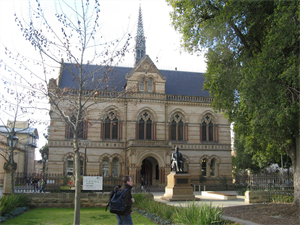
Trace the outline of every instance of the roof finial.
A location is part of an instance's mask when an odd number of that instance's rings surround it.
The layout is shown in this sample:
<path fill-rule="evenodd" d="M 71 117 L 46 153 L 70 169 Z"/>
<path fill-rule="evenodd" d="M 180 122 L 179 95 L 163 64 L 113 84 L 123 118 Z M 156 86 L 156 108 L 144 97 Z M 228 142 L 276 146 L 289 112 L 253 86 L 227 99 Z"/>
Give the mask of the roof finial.
<path fill-rule="evenodd" d="M 139 14 L 138 19 L 137 34 L 136 38 L 135 55 L 135 61 L 134 65 L 135 67 L 140 60 L 146 53 L 145 36 L 144 37 L 143 22 L 142 18 L 141 3 L 139 6 Z"/>

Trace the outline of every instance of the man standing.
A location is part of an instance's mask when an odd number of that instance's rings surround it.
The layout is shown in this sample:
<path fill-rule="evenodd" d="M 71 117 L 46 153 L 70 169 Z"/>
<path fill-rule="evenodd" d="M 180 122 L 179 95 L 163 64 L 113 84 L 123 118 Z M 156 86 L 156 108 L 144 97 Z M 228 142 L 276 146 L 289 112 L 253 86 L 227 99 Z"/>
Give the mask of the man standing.
<path fill-rule="evenodd" d="M 125 189 L 129 189 L 125 191 L 124 201 L 126 206 L 126 207 L 125 211 L 121 214 L 117 214 L 116 217 L 118 220 L 118 225 L 133 225 L 132 219 L 131 216 L 132 215 L 134 214 L 131 209 L 131 207 L 134 202 L 134 198 L 132 198 L 131 191 L 133 183 L 132 178 L 129 176 L 125 176 L 122 178 L 123 184 L 123 185 L 120 190 L 121 194 Z"/>

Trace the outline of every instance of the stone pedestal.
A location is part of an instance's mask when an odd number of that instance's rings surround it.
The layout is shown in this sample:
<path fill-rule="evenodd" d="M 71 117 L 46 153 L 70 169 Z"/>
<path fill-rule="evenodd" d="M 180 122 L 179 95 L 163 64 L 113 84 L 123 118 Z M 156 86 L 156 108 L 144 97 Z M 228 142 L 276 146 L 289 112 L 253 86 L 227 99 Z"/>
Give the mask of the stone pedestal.
<path fill-rule="evenodd" d="M 195 197 L 193 193 L 193 188 L 191 185 L 191 178 L 189 174 L 185 173 L 181 173 L 171 172 L 167 177 L 167 185 L 165 188 L 165 192 L 164 196 L 161 197 L 161 199 L 169 201 L 188 201 L 199 200 L 201 199 Z"/>
<path fill-rule="evenodd" d="M 1 194 L 6 195 L 11 195 L 11 172 L 9 171 L 4 171 L 4 178 L 3 193 Z"/>

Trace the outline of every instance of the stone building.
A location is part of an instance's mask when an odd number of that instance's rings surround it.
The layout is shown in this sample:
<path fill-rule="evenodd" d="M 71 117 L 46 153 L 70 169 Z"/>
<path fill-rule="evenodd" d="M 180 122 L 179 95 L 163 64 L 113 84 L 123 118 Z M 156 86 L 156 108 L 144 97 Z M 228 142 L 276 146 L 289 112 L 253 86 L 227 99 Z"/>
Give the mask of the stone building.
<path fill-rule="evenodd" d="M 29 174 L 35 172 L 34 169 L 35 150 L 38 146 L 37 139 L 39 139 L 38 130 L 29 126 L 28 122 L 24 121 L 16 121 L 14 129 L 19 140 L 18 145 L 16 149 L 17 154 L 14 156 L 14 160 L 17 164 L 16 173 L 20 173 Z M 7 152 L 9 148 L 7 142 L 7 137 L 11 130 L 13 126 L 13 121 L 8 121 L 6 126 L 0 126 L 0 153 L 7 157 L 8 157 Z M 4 175 L 4 171 L 3 167 L 5 162 L 4 158 L 0 156 L 0 184 L 3 184 Z"/>
<path fill-rule="evenodd" d="M 171 172 L 170 163 L 171 153 L 177 145 L 184 157 L 184 170 L 190 174 L 193 182 L 197 183 L 201 175 L 205 176 L 208 182 L 214 182 L 223 174 L 231 181 L 231 148 L 230 123 L 222 114 L 213 110 L 211 104 L 213 100 L 207 91 L 202 91 L 204 80 L 203 73 L 165 70 L 159 70 L 148 55 L 146 55 L 146 44 L 143 29 L 142 16 L 140 8 L 135 51 L 135 62 L 133 68 L 121 67 L 116 67 L 109 70 L 112 76 L 108 83 L 114 89 L 104 89 L 100 91 L 91 99 L 90 104 L 95 104 L 94 108 L 84 115 L 88 122 L 82 121 L 81 131 L 77 134 L 84 141 L 80 142 L 81 168 L 81 174 L 85 169 L 87 174 L 99 174 L 105 176 L 119 176 L 127 174 L 138 177 L 145 176 L 149 185 L 164 186 L 166 182 L 166 177 Z M 49 173 L 66 173 L 72 176 L 74 169 L 73 156 L 72 131 L 61 118 L 53 113 L 51 117 L 48 170 Z M 58 88 L 69 90 L 78 90 L 78 85 L 72 77 L 79 69 L 75 64 L 63 63 L 59 73 L 58 79 L 50 81 L 50 89 Z M 96 65 L 86 65 L 85 70 L 90 71 L 98 71 L 93 73 L 93 79 L 104 74 Z M 138 178 L 135 182 L 139 182 Z"/>

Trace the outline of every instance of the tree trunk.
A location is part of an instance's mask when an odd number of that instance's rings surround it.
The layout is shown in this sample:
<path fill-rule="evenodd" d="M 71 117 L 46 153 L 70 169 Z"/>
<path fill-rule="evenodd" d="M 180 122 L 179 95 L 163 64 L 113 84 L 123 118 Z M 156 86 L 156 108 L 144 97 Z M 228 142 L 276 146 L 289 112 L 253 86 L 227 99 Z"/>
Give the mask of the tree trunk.
<path fill-rule="evenodd" d="M 80 225 L 80 196 L 81 190 L 80 173 L 80 157 L 79 150 L 77 147 L 75 150 L 75 191 L 74 208 L 74 220 L 73 224 L 76 225 Z"/>
<path fill-rule="evenodd" d="M 300 136 L 296 137 L 296 145 L 295 156 L 293 164 L 294 174 L 294 183 L 293 181 L 294 187 L 294 200 L 293 205 L 300 205 L 300 144 L 299 137 Z"/>

